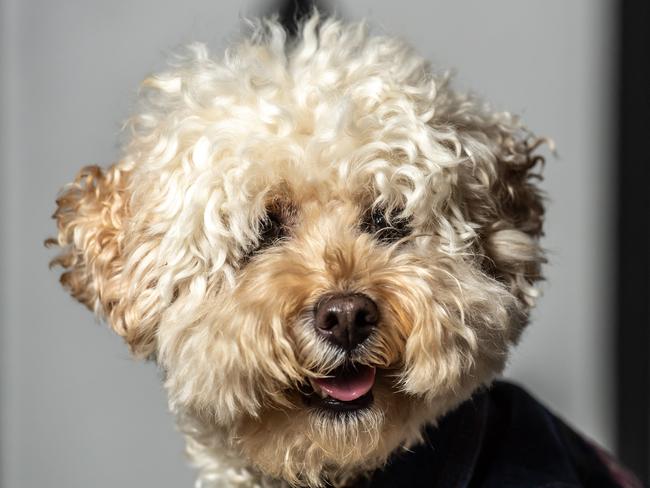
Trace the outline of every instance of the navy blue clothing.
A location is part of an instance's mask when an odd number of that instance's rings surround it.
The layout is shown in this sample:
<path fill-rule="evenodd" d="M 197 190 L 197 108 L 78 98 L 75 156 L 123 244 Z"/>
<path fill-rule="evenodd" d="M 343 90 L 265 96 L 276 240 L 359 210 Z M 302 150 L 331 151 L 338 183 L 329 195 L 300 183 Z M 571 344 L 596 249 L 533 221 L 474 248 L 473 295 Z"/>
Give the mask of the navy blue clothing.
<path fill-rule="evenodd" d="M 614 481 L 611 470 L 599 451 L 592 446 L 521 388 L 509 383 L 497 381 L 488 389 L 477 392 L 472 398 L 441 419 L 437 427 L 428 427 L 425 432 L 425 442 L 408 452 L 395 454 L 386 466 L 358 485 L 364 488 L 502 488 L 537 487 L 554 488 L 640 486 L 632 477 Z"/>

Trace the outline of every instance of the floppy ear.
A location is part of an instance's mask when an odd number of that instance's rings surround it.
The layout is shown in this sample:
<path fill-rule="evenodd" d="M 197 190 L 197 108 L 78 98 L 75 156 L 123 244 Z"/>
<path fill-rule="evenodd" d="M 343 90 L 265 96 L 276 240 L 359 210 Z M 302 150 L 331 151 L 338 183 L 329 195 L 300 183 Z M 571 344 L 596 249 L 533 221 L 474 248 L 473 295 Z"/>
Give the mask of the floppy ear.
<path fill-rule="evenodd" d="M 105 172 L 97 166 L 89 166 L 82 169 L 73 182 L 64 188 L 57 199 L 57 209 L 52 218 L 57 220 L 58 236 L 45 242 L 49 245 L 58 245 L 63 251 L 51 262 L 51 266 L 61 265 L 65 270 L 60 277 L 61 283 L 74 297 L 101 317 L 106 319 L 113 329 L 126 340 L 134 353 L 145 357 L 153 351 L 153 326 L 148 333 L 138 324 L 129 327 L 127 315 L 128 308 L 124 270 L 124 252 L 126 236 L 125 226 L 129 215 L 129 198 L 127 187 L 130 172 L 115 164 Z"/>
<path fill-rule="evenodd" d="M 544 205 L 542 195 L 536 183 L 542 179 L 536 168 L 544 162 L 543 157 L 535 154 L 535 150 L 547 140 L 533 136 L 523 128 L 516 118 L 505 114 L 495 114 L 482 120 L 485 124 L 474 129 L 478 132 L 471 131 L 468 154 L 471 163 L 462 167 L 460 181 L 461 187 L 466 197 L 466 211 L 478 234 L 478 254 L 481 264 L 488 274 L 509 285 L 509 289 L 520 301 L 524 309 L 533 305 L 538 293 L 532 284 L 542 278 L 541 265 L 546 261 L 538 240 L 543 232 Z"/>

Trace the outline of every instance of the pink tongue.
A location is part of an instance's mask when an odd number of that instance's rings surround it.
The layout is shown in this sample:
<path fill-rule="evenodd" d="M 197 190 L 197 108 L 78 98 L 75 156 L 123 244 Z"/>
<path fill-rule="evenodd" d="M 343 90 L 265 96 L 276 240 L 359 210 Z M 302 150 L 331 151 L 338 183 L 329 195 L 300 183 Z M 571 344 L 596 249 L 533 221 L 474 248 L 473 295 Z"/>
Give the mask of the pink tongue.
<path fill-rule="evenodd" d="M 313 380 L 323 391 L 333 398 L 342 401 L 352 401 L 366 394 L 374 386 L 376 368 L 368 366 L 359 366 L 356 370 L 350 371 L 327 378 L 321 378 Z"/>

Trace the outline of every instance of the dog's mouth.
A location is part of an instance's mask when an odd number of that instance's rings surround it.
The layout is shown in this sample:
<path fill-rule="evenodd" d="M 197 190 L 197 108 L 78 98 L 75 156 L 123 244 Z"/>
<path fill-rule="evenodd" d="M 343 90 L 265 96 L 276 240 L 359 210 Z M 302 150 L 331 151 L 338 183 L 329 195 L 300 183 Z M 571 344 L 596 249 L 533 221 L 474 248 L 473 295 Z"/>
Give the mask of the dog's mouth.
<path fill-rule="evenodd" d="M 327 377 L 310 379 L 311 393 L 304 396 L 308 404 L 328 410 L 341 412 L 366 408 L 372 404 L 373 400 L 372 389 L 375 383 L 376 368 L 371 366 L 356 364 L 347 364 L 332 371 Z"/>

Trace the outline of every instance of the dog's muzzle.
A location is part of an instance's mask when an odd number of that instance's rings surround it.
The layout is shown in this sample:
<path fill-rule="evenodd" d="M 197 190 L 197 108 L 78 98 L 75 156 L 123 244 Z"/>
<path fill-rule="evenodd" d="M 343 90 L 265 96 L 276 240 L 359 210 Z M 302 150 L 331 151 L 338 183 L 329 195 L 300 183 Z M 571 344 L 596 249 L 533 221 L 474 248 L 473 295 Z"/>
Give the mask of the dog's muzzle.
<path fill-rule="evenodd" d="M 317 334 L 329 343 L 349 355 L 369 338 L 379 324 L 379 310 L 377 304 L 365 294 L 356 293 L 325 296 L 314 308 L 314 328 Z M 310 385 L 313 391 L 307 398 L 309 404 L 331 411 L 347 411 L 363 409 L 371 405 L 373 401 L 372 389 L 375 383 L 376 367 L 369 366 L 350 361 L 328 373 L 327 377 L 310 379 Z"/>

